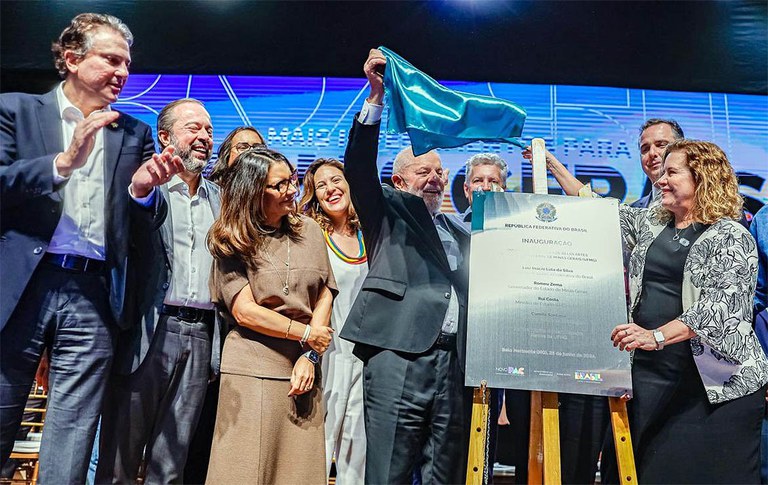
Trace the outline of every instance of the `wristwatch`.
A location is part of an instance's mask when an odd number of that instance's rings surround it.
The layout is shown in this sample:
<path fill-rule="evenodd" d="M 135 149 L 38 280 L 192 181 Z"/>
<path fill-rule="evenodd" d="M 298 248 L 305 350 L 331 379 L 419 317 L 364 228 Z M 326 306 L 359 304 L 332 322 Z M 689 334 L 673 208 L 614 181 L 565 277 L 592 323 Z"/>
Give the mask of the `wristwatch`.
<path fill-rule="evenodd" d="M 658 330 L 654 330 L 656 331 L 653 331 L 653 336 L 657 344 L 657 346 L 656 350 L 661 350 L 664 348 L 665 344 L 665 338 L 662 332 Z"/>
<path fill-rule="evenodd" d="M 311 363 L 316 364 L 319 362 L 320 356 L 315 350 L 310 350 L 302 354 L 302 355 L 308 359 Z"/>

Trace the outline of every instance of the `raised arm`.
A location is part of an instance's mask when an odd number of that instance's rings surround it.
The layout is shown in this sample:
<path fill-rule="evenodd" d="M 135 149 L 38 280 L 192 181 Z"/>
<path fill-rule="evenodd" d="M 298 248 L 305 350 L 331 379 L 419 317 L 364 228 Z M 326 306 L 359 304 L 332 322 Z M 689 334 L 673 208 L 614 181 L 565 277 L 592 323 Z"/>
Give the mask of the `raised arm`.
<path fill-rule="evenodd" d="M 363 226 L 372 230 L 378 227 L 384 213 L 384 196 L 377 167 L 378 145 L 381 113 L 384 91 L 382 74 L 386 61 L 382 53 L 372 48 L 364 65 L 364 71 L 370 86 L 370 92 L 361 114 L 356 115 L 350 132 L 344 160 L 345 164 L 344 172 L 349 186 L 353 203 Z"/>
<path fill-rule="evenodd" d="M 60 189 L 72 172 L 85 164 L 93 146 L 96 134 L 100 129 L 118 118 L 119 112 L 95 112 L 77 124 L 72 141 L 64 152 L 47 154 L 36 158 L 19 158 L 19 144 L 30 143 L 25 138 L 30 129 L 26 123 L 27 130 L 19 126 L 29 120 L 22 120 L 25 108 L 22 99 L 11 95 L 5 95 L 0 98 L 0 203 L 5 209 L 23 204 L 29 199 L 47 195 Z"/>
<path fill-rule="evenodd" d="M 585 185 L 573 175 L 566 168 L 552 153 L 545 149 L 547 168 L 567 195 L 573 196 L 577 196 L 580 189 Z M 532 152 L 530 147 L 527 147 L 523 152 L 523 156 L 525 159 L 532 160 Z"/>

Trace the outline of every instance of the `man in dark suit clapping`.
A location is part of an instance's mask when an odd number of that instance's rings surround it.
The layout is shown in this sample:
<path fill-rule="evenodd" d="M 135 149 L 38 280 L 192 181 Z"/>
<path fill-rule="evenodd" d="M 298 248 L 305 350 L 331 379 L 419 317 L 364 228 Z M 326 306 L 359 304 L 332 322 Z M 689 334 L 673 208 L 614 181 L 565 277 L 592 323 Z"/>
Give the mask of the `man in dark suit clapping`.
<path fill-rule="evenodd" d="M 100 14 L 78 14 L 53 45 L 56 67 L 65 82 L 43 96 L 12 93 L 0 96 L 0 298 L 0 369 L 1 461 L 8 460 L 40 356 L 46 347 L 50 352 L 50 395 L 40 454 L 41 483 L 84 483 L 112 356 L 115 332 L 133 323 L 129 251 L 148 227 L 159 227 L 168 208 L 157 187 L 183 168 L 171 149 L 155 155 L 150 126 L 110 108 L 127 82 L 132 32 L 118 18 Z"/>

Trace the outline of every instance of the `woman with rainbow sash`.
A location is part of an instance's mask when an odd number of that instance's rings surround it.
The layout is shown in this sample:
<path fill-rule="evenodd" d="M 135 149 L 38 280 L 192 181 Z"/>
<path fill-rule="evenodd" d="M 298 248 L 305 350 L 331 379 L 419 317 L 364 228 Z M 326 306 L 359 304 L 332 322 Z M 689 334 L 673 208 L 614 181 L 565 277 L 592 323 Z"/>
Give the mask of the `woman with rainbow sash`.
<path fill-rule="evenodd" d="M 343 166 L 338 160 L 321 158 L 314 161 L 307 169 L 304 179 L 304 193 L 299 204 L 305 215 L 315 219 L 323 230 L 329 257 L 339 291 L 333 306 L 331 324 L 335 330 L 331 343 L 322 360 L 322 374 L 326 413 L 325 429 L 326 443 L 326 460 L 328 474 L 335 456 L 337 470 L 336 483 L 340 485 L 363 483 L 365 474 L 366 441 L 363 417 L 363 400 L 362 363 L 353 353 L 354 344 L 338 337 L 346 318 L 368 272 L 366 251 L 358 219 L 349 195 L 349 188 L 343 172 Z"/>

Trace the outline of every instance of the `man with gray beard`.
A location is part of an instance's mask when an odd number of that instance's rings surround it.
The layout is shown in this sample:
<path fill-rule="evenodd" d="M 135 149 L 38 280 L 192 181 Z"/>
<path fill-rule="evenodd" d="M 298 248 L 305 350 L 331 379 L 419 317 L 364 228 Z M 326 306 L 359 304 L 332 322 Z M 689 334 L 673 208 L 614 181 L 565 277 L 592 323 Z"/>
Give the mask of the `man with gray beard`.
<path fill-rule="evenodd" d="M 211 119 L 202 102 L 187 98 L 169 103 L 159 114 L 157 124 L 158 141 L 161 147 L 173 146 L 185 169 L 160 188 L 169 205 L 168 215 L 163 225 L 150 236 L 151 248 L 134 247 L 140 262 L 136 279 L 143 283 L 134 304 L 142 320 L 140 324 L 119 335 L 113 368 L 114 374 L 108 388 L 102 418 L 100 454 L 96 477 L 96 483 L 135 483 L 142 469 L 145 483 L 181 483 L 190 441 L 198 422 L 208 382 L 218 374 L 221 327 L 210 299 L 208 282 L 212 259 L 206 244 L 207 232 L 220 211 L 219 187 L 201 177 L 201 173 L 212 154 L 213 145 Z"/>
<path fill-rule="evenodd" d="M 397 154 L 392 171 L 393 187 L 381 185 L 377 164 L 379 131 L 384 94 L 383 75 L 386 58 L 374 48 L 363 66 L 370 85 L 370 94 L 353 123 L 345 155 L 345 173 L 353 203 L 361 223 L 370 269 L 339 336 L 355 343 L 354 354 L 363 361 L 363 390 L 367 443 L 365 482 L 373 484 L 392 483 L 410 483 L 415 467 L 419 467 L 423 483 L 459 483 L 464 481 L 469 427 L 465 408 L 464 359 L 470 236 L 460 221 L 440 212 L 447 175 L 436 152 L 415 156 L 410 146 Z"/>

